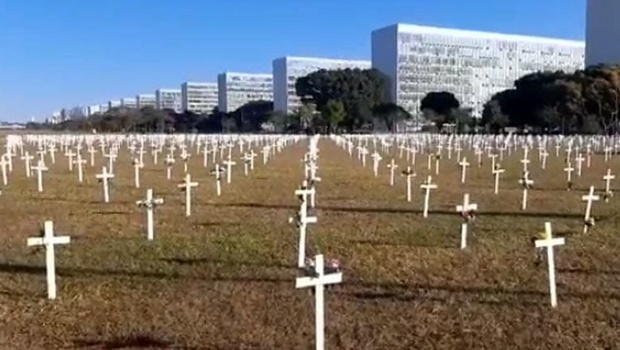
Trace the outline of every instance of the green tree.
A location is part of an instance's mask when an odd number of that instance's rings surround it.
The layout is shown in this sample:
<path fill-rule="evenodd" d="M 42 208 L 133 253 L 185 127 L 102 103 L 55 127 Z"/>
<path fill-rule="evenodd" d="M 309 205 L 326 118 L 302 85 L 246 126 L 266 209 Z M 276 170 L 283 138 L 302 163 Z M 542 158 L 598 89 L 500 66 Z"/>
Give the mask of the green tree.
<path fill-rule="evenodd" d="M 495 133 L 503 132 L 503 131 L 509 124 L 509 120 L 508 116 L 501 111 L 501 106 L 498 100 L 490 99 L 484 106 L 481 119 L 480 124 L 485 127 L 488 132 Z"/>
<path fill-rule="evenodd" d="M 453 93 L 442 91 L 440 92 L 430 92 L 420 101 L 420 108 L 426 119 L 436 124 L 437 129 L 442 130 L 443 124 L 454 122 L 455 118 L 454 111 L 460 107 L 460 103 Z"/>
<path fill-rule="evenodd" d="M 346 113 L 344 105 L 341 101 L 333 100 L 327 101 L 327 103 L 321 114 L 327 128 L 327 133 L 332 133 L 345 118 L 346 117 Z"/>
<path fill-rule="evenodd" d="M 387 94 L 389 81 L 387 77 L 378 71 L 373 69 L 366 70 L 356 69 L 344 69 L 342 70 L 319 70 L 297 80 L 295 85 L 297 94 L 301 99 L 304 105 L 314 104 L 316 111 L 323 111 L 330 101 L 340 101 L 343 105 L 346 115 L 340 124 L 350 131 L 356 128 L 372 123 L 373 111 L 378 105 L 387 102 L 388 98 Z M 322 123 L 322 120 L 316 120 L 317 123 Z"/>
<path fill-rule="evenodd" d="M 395 132 L 395 127 L 397 123 L 406 120 L 412 119 L 412 115 L 404 109 L 396 104 L 392 103 L 383 103 L 374 108 L 374 113 L 379 119 L 385 123 L 385 125 L 390 132 Z"/>

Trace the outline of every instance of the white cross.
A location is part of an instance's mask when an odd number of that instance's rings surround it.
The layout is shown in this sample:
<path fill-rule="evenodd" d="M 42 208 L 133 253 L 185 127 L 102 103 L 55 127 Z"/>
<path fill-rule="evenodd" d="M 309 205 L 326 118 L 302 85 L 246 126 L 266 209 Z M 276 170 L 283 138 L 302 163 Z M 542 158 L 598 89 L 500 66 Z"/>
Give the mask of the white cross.
<path fill-rule="evenodd" d="M 505 169 L 502 169 L 500 165 L 498 164 L 495 165 L 497 166 L 493 169 L 494 181 L 494 194 L 498 194 L 499 186 L 499 179 L 501 174 L 505 172 Z"/>
<path fill-rule="evenodd" d="M 48 293 L 48 299 L 56 299 L 55 262 L 55 253 L 54 244 L 66 244 L 70 243 L 70 236 L 58 236 L 54 237 L 53 222 L 51 221 L 45 221 L 44 228 L 44 233 L 43 237 L 27 238 L 27 246 L 37 246 L 41 245 L 45 246 L 46 252 L 46 269 Z"/>
<path fill-rule="evenodd" d="M 547 248 L 548 266 L 549 288 L 550 292 L 551 304 L 552 308 L 557 306 L 557 299 L 556 288 L 555 275 L 554 254 L 553 247 L 565 244 L 565 238 L 552 238 L 551 222 L 545 222 L 545 239 L 535 240 L 535 248 Z"/>
<path fill-rule="evenodd" d="M 137 158 L 133 160 L 134 174 L 134 178 L 135 188 L 140 188 L 140 168 L 141 170 L 144 166 L 144 164 Z"/>
<path fill-rule="evenodd" d="M 81 156 L 81 152 L 77 152 L 75 163 L 78 168 L 78 180 L 81 184 L 83 181 L 83 167 L 86 162 Z"/>
<path fill-rule="evenodd" d="M 37 172 L 37 184 L 38 192 L 43 192 L 43 172 L 47 171 L 48 169 L 43 163 L 41 160 L 39 160 L 37 166 L 31 168 Z"/>
<path fill-rule="evenodd" d="M 10 158 L 5 154 L 0 157 L 0 166 L 2 173 L 2 177 L 3 185 L 6 186 L 8 185 L 8 167 L 10 163 L 8 159 Z"/>
<path fill-rule="evenodd" d="M 468 163 L 466 158 L 464 157 L 461 162 L 459 162 L 460 167 L 461 165 L 461 183 L 465 183 L 466 179 L 466 173 L 467 167 L 471 164 L 469 163 Z"/>
<path fill-rule="evenodd" d="M 587 233 L 589 226 L 592 226 L 593 222 L 592 218 L 591 217 L 592 205 L 594 201 L 597 201 L 601 198 L 597 195 L 594 195 L 594 186 L 590 186 L 589 192 L 588 195 L 586 195 L 582 196 L 582 201 L 586 201 L 586 209 L 584 217 L 584 223 L 583 234 Z"/>
<path fill-rule="evenodd" d="M 395 169 L 398 168 L 398 165 L 396 164 L 394 159 L 392 158 L 391 162 L 387 166 L 389 169 L 390 167 L 390 186 L 394 186 L 394 182 Z"/>
<path fill-rule="evenodd" d="M 147 240 L 154 240 L 154 207 L 161 205 L 165 202 L 162 198 L 153 198 L 153 193 L 152 189 L 147 189 L 146 198 L 145 200 L 137 201 L 136 203 L 138 206 L 146 208 L 147 212 Z"/>
<path fill-rule="evenodd" d="M 34 157 L 30 155 L 28 151 L 26 151 L 24 156 L 21 157 L 22 161 L 23 159 L 25 163 L 25 167 L 26 175 L 29 179 L 31 176 L 31 161 Z"/>
<path fill-rule="evenodd" d="M 109 191 L 109 180 L 113 178 L 114 178 L 114 174 L 108 173 L 107 167 L 103 166 L 101 174 L 96 174 L 96 178 L 102 183 L 104 195 L 104 201 L 105 203 L 109 203 L 110 198 Z"/>
<path fill-rule="evenodd" d="M 464 219 L 461 226 L 461 249 L 465 249 L 466 245 L 468 226 L 469 221 L 473 218 L 473 214 L 477 211 L 478 207 L 476 203 L 470 203 L 469 198 L 470 200 L 469 194 L 465 192 L 462 205 L 456 205 L 456 211 L 461 214 Z"/>
<path fill-rule="evenodd" d="M 186 217 L 189 217 L 191 214 L 191 190 L 193 187 L 197 187 L 199 184 L 196 182 L 192 182 L 191 179 L 191 175 L 186 173 L 184 182 L 180 184 L 177 186 L 183 190 L 181 191 L 185 191 L 185 199 Z"/>
<path fill-rule="evenodd" d="M 305 266 L 305 252 L 307 225 L 312 224 L 317 222 L 317 217 L 312 217 L 307 215 L 308 207 L 308 203 L 307 198 L 315 189 L 308 189 L 306 181 L 303 181 L 301 188 L 295 191 L 295 195 L 301 200 L 300 207 L 297 216 L 296 220 L 290 219 L 288 221 L 296 221 L 299 231 L 298 256 L 298 267 L 301 268 Z"/>
<path fill-rule="evenodd" d="M 325 285 L 342 283 L 342 274 L 341 272 L 325 274 L 324 259 L 323 255 L 318 255 L 315 257 L 314 276 L 308 277 L 298 277 L 296 280 L 296 288 L 300 288 L 315 287 L 315 326 L 316 330 L 315 339 L 316 350 L 323 350 L 325 341 L 324 328 L 324 289 Z"/>
<path fill-rule="evenodd" d="M 73 171 L 74 157 L 77 155 L 71 150 L 70 150 L 65 153 L 65 156 L 69 157 L 68 158 L 68 168 L 70 172 Z"/>
<path fill-rule="evenodd" d="M 582 175 L 582 166 L 583 162 L 585 159 L 582 154 L 578 154 L 577 158 L 576 156 L 577 166 L 577 174 L 580 178 Z"/>
<path fill-rule="evenodd" d="M 229 158 L 226 160 L 222 162 L 226 165 L 226 172 L 227 180 L 227 184 L 230 184 L 231 182 L 232 170 L 232 166 L 237 164 Z"/>
<path fill-rule="evenodd" d="M 416 173 L 412 171 L 411 167 L 409 165 L 406 170 L 402 172 L 402 176 L 406 176 L 406 194 L 407 202 L 411 202 L 412 198 L 411 199 L 412 194 L 411 187 L 412 189 L 411 183 L 411 179 L 416 176 Z"/>
<path fill-rule="evenodd" d="M 378 172 L 379 164 L 382 159 L 382 158 L 378 152 L 377 154 L 376 150 L 372 155 L 373 161 L 373 172 L 375 177 L 379 176 L 378 175 Z"/>
<path fill-rule="evenodd" d="M 424 207 L 423 213 L 423 217 L 426 218 L 428 217 L 429 204 L 430 198 L 430 191 L 437 188 L 437 184 L 433 184 L 432 181 L 432 177 L 429 175 L 427 178 L 427 182 L 422 184 L 420 187 L 425 190 Z"/>
<path fill-rule="evenodd" d="M 215 164 L 215 166 L 214 170 L 210 171 L 212 172 L 210 173 L 215 175 L 216 184 L 216 188 L 217 196 L 221 196 L 221 173 L 226 171 L 224 170 L 226 169 L 220 168 L 219 164 Z"/>
<path fill-rule="evenodd" d="M 171 178 L 171 174 L 172 168 L 175 163 L 175 161 L 174 157 L 170 154 L 169 153 L 166 157 L 165 161 L 166 167 L 166 175 L 168 180 L 172 179 Z"/>
<path fill-rule="evenodd" d="M 616 176 L 611 174 L 611 169 L 608 168 L 606 175 L 602 178 L 604 179 L 606 183 L 605 188 L 605 192 L 606 196 L 605 197 L 605 201 L 607 202 L 609 201 L 609 197 L 612 193 L 610 185 L 611 185 L 611 180 L 614 180 Z"/>
<path fill-rule="evenodd" d="M 572 186 L 572 174 L 574 170 L 574 169 L 569 161 L 566 168 L 564 168 L 564 170 L 567 174 L 567 178 L 568 188 L 570 190 Z"/>
<path fill-rule="evenodd" d="M 526 210 L 527 206 L 528 190 L 530 186 L 535 182 L 529 178 L 529 172 L 525 170 L 522 177 L 519 181 L 523 188 L 522 199 L 522 210 Z"/>

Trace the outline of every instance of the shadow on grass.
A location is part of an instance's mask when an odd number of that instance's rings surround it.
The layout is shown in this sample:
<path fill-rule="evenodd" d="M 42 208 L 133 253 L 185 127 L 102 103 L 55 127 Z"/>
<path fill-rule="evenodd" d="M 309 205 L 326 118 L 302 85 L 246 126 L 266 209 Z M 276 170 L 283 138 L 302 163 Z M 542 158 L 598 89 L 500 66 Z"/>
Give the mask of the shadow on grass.
<path fill-rule="evenodd" d="M 117 210 L 115 211 L 96 211 L 90 212 L 90 214 L 95 215 L 103 215 L 101 216 L 108 215 L 128 215 L 132 213 L 128 211 L 121 211 Z"/>
<path fill-rule="evenodd" d="M 74 345 L 81 348 L 92 348 L 108 350 L 113 350 L 130 348 L 141 349 L 177 349 L 177 347 L 172 346 L 171 342 L 164 341 L 153 338 L 155 337 L 144 335 L 137 335 L 135 336 L 121 337 L 108 340 L 93 340 L 79 339 L 73 341 Z"/>
<path fill-rule="evenodd" d="M 231 267 L 253 267 L 268 268 L 291 269 L 296 269 L 296 266 L 292 264 L 274 263 L 269 263 L 234 261 L 220 260 L 216 259 L 204 258 L 191 259 L 187 258 L 164 258 L 159 260 L 169 263 L 181 265 L 187 265 L 191 266 L 208 264 L 213 265 L 223 265 Z"/>
<path fill-rule="evenodd" d="M 420 209 L 410 208 L 384 208 L 362 207 L 346 207 L 324 206 L 319 205 L 316 210 L 321 211 L 345 212 L 358 213 L 413 214 L 421 214 L 424 212 Z M 481 217 L 531 217 L 557 218 L 563 218 L 570 219 L 583 217 L 583 213 L 562 213 L 540 212 L 510 212 L 488 211 L 480 211 L 478 215 Z M 296 205 L 274 204 L 252 203 L 222 203 L 214 205 L 216 206 L 247 208 L 273 209 L 292 210 L 296 210 L 300 207 Z M 458 214 L 452 210 L 429 210 L 429 215 L 445 215 L 454 216 Z"/>
<path fill-rule="evenodd" d="M 557 269 L 558 273 L 572 274 L 603 275 L 620 275 L 620 270 L 609 270 L 589 268 L 559 268 Z"/>
<path fill-rule="evenodd" d="M 178 273 L 167 273 L 147 271 L 133 271 L 113 269 L 76 268 L 56 267 L 57 276 L 72 278 L 82 278 L 92 276 L 105 276 L 152 279 L 169 280 L 197 280 L 217 282 L 250 283 L 291 283 L 291 279 L 265 276 L 218 276 L 216 271 L 213 276 L 202 276 L 186 275 Z M 0 273 L 19 274 L 46 275 L 46 266 L 41 266 L 4 263 L 0 263 Z"/>
<path fill-rule="evenodd" d="M 458 243 L 450 244 L 447 242 L 440 242 L 436 243 L 428 242 L 402 242 L 382 240 L 362 239 L 352 240 L 348 242 L 352 244 L 367 245 L 375 246 L 398 247 L 408 247 L 431 248 L 450 249 L 454 249 L 458 248 Z"/>
<path fill-rule="evenodd" d="M 346 284 L 364 288 L 373 288 L 371 291 L 349 293 L 348 295 L 357 299 L 392 299 L 396 301 L 403 299 L 402 301 L 414 300 L 418 298 L 424 299 L 429 292 L 445 292 L 453 294 L 467 294 L 476 295 L 478 300 L 474 301 L 489 304 L 500 304 L 504 303 L 501 297 L 509 299 L 516 296 L 521 297 L 527 297 L 529 300 L 523 300 L 511 301 L 516 304 L 538 303 L 530 298 L 540 298 L 540 303 L 544 304 L 548 303 L 549 294 L 545 291 L 514 289 L 507 289 L 495 287 L 465 286 L 443 285 L 438 284 L 404 283 L 375 283 L 351 281 Z M 595 292 L 585 292 L 565 290 L 562 285 L 558 285 L 558 298 L 574 298 L 582 300 L 589 299 L 620 300 L 620 293 L 614 292 L 599 291 Z"/>

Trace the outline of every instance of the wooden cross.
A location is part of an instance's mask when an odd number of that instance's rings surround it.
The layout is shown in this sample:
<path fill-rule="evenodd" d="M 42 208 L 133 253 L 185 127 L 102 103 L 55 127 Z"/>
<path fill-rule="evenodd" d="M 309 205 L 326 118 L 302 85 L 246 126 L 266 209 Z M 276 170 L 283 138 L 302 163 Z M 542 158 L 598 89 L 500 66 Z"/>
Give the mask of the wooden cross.
<path fill-rule="evenodd" d="M 31 160 L 35 159 L 34 158 L 34 156 L 31 156 L 28 151 L 26 151 L 24 156 L 21 157 L 22 161 L 23 159 L 25 163 L 25 167 L 26 175 L 29 179 L 31 176 Z"/>
<path fill-rule="evenodd" d="M 210 173 L 215 175 L 216 184 L 216 188 L 217 196 L 221 196 L 221 173 L 226 171 L 222 168 L 218 165 L 220 164 L 215 164 L 215 168 Z"/>
<path fill-rule="evenodd" d="M 421 185 L 420 187 L 425 190 L 424 206 L 423 213 L 423 217 L 426 218 L 428 217 L 429 204 L 430 198 L 430 191 L 433 189 L 437 189 L 437 184 L 433 184 L 432 181 L 432 177 L 429 175 L 426 182 Z"/>
<path fill-rule="evenodd" d="M 412 194 L 411 187 L 412 189 L 411 183 L 411 179 L 416 176 L 416 173 L 412 170 L 411 166 L 408 166 L 406 170 L 402 172 L 402 176 L 406 176 L 406 194 L 407 202 L 411 202 L 412 198 Z"/>
<path fill-rule="evenodd" d="M 609 202 L 609 198 L 612 194 L 611 187 L 610 188 L 611 182 L 611 180 L 614 180 L 616 176 L 611 174 L 611 169 L 608 168 L 607 171 L 606 175 L 602 178 L 604 179 L 606 184 L 605 187 L 605 201 L 608 202 Z"/>
<path fill-rule="evenodd" d="M 566 168 L 564 168 L 564 170 L 567 174 L 567 189 L 570 191 L 572 188 L 572 174 L 575 169 L 574 169 L 569 161 Z"/>
<path fill-rule="evenodd" d="M 172 179 L 171 178 L 171 174 L 172 168 L 174 166 L 175 162 L 175 160 L 173 156 L 169 153 L 166 157 L 165 159 L 166 169 L 166 175 L 168 180 Z"/>
<path fill-rule="evenodd" d="M 462 167 L 461 172 L 461 183 L 463 183 L 464 184 L 466 180 L 466 170 L 469 165 L 470 165 L 467 161 L 466 157 L 463 157 L 462 161 L 458 164 Z"/>
<path fill-rule="evenodd" d="M 141 170 L 144 166 L 144 164 L 137 158 L 133 160 L 134 174 L 134 180 L 135 188 L 140 188 L 140 168 Z"/>
<path fill-rule="evenodd" d="M 46 269 L 48 293 L 48 299 L 52 300 L 56 298 L 56 287 L 55 256 L 55 252 L 54 245 L 59 244 L 66 244 L 70 243 L 70 236 L 54 236 L 53 223 L 52 221 L 45 221 L 44 228 L 44 235 L 40 237 L 27 238 L 27 246 L 44 246 L 46 250 Z"/>
<path fill-rule="evenodd" d="M 31 168 L 37 172 L 37 184 L 38 192 L 43 192 L 43 172 L 47 171 L 48 169 L 39 159 L 37 166 Z"/>
<path fill-rule="evenodd" d="M 299 210 L 295 220 L 292 218 L 288 221 L 295 221 L 299 230 L 298 257 L 298 267 L 301 268 L 305 266 L 305 253 L 307 225 L 312 224 L 317 222 L 317 217 L 313 216 L 308 216 L 308 203 L 307 198 L 315 189 L 308 189 L 307 182 L 303 181 L 302 185 L 299 189 L 295 191 L 295 194 L 301 201 Z"/>
<path fill-rule="evenodd" d="M 102 183 L 104 196 L 104 201 L 105 203 L 109 203 L 110 198 L 109 191 L 109 182 L 113 177 L 114 179 L 114 174 L 108 172 L 107 168 L 103 165 L 102 172 L 103 173 L 97 174 L 96 173 L 96 178 Z"/>
<path fill-rule="evenodd" d="M 324 350 L 325 337 L 324 332 L 324 291 L 325 285 L 342 283 L 342 273 L 340 272 L 325 274 L 324 256 L 319 254 L 315 256 L 314 267 L 314 276 L 304 277 L 298 277 L 296 280 L 296 288 L 302 288 L 315 287 L 315 326 L 316 330 L 315 339 L 316 350 Z"/>
<path fill-rule="evenodd" d="M 470 203 L 470 198 L 468 193 L 465 193 L 463 199 L 462 205 L 456 205 L 456 211 L 461 214 L 464 219 L 461 226 L 461 249 L 466 249 L 466 244 L 468 227 L 468 223 L 475 218 L 475 213 L 479 207 L 474 203 Z"/>
<path fill-rule="evenodd" d="M 582 154 L 579 153 L 577 157 L 576 156 L 577 166 L 577 174 L 580 178 L 582 175 L 582 166 L 583 162 L 585 159 Z"/>
<path fill-rule="evenodd" d="M 392 158 L 391 162 L 386 166 L 389 168 L 390 168 L 390 186 L 394 186 L 395 179 L 394 178 L 396 168 L 398 168 L 398 165 L 396 164 L 394 159 Z"/>
<path fill-rule="evenodd" d="M 6 154 L 5 154 L 0 157 L 0 166 L 2 173 L 2 177 L 3 185 L 6 186 L 8 185 L 8 167 L 10 163 Z M 38 162 L 41 164 L 41 161 Z"/>
<path fill-rule="evenodd" d="M 551 304 L 552 308 L 557 306 L 556 283 L 555 279 L 555 275 L 554 254 L 553 247 L 565 244 L 565 238 L 552 238 L 551 222 L 545 222 L 545 239 L 540 239 L 535 241 L 535 248 L 546 248 L 547 252 L 549 285 Z"/>
<path fill-rule="evenodd" d="M 186 173 L 185 177 L 184 182 L 180 184 L 178 184 L 178 187 L 182 189 L 181 190 L 185 192 L 185 199 L 186 217 L 189 217 L 191 214 L 191 190 L 193 187 L 197 187 L 199 184 L 196 182 L 192 182 L 191 179 L 191 175 Z"/>
<path fill-rule="evenodd" d="M 164 200 L 161 198 L 153 198 L 153 190 L 147 188 L 146 199 L 136 202 L 137 206 L 146 208 L 147 212 L 147 240 L 154 240 L 154 207 L 164 204 Z"/>
<path fill-rule="evenodd" d="M 70 150 L 65 153 L 65 156 L 69 157 L 68 158 L 68 168 L 70 172 L 73 170 L 74 158 L 77 155 L 71 150 Z"/>
<path fill-rule="evenodd" d="M 524 171 L 522 177 L 519 181 L 519 182 L 522 186 L 523 190 L 522 199 L 522 210 L 526 210 L 527 206 L 528 191 L 531 186 L 532 184 L 533 186 L 534 181 L 529 178 L 529 171 Z"/>
<path fill-rule="evenodd" d="M 226 165 L 226 172 L 227 180 L 227 184 L 229 184 L 231 183 L 232 171 L 232 166 L 237 164 L 233 161 L 232 160 L 230 157 L 226 160 L 222 162 Z"/>
<path fill-rule="evenodd" d="M 496 164 L 496 166 L 493 170 L 494 180 L 494 194 L 498 194 L 499 186 L 499 179 L 501 174 L 505 172 L 505 169 L 502 169 L 500 164 Z"/>
<path fill-rule="evenodd" d="M 78 182 L 82 183 L 83 181 L 83 169 L 85 163 L 86 165 L 86 160 L 83 159 L 80 152 L 77 152 L 76 154 L 76 158 L 75 163 L 78 168 Z"/>
<path fill-rule="evenodd" d="M 378 172 L 379 164 L 382 159 L 382 158 L 378 152 L 377 154 L 376 150 L 372 155 L 373 161 L 373 172 L 375 177 L 379 176 L 378 175 Z"/>
<path fill-rule="evenodd" d="M 583 232 L 584 234 L 588 232 L 589 227 L 594 225 L 594 219 L 591 217 L 592 205 L 594 201 L 597 201 L 601 198 L 597 195 L 594 195 L 594 186 L 590 186 L 588 195 L 582 196 L 582 201 L 586 201 L 586 208 L 584 218 L 584 225 Z"/>

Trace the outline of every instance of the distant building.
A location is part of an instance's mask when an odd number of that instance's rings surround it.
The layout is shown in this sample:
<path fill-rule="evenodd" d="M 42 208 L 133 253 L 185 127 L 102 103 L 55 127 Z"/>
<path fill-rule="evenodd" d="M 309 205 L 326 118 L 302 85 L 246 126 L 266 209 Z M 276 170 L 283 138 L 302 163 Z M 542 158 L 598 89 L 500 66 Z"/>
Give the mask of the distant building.
<path fill-rule="evenodd" d="M 149 106 L 155 108 L 156 108 L 156 98 L 155 94 L 141 94 L 136 96 L 136 107 L 139 109 Z"/>
<path fill-rule="evenodd" d="M 226 113 L 234 111 L 248 102 L 261 100 L 268 101 L 273 101 L 273 74 L 268 74 L 226 72 L 218 75 L 218 107 L 220 111 Z"/>
<path fill-rule="evenodd" d="M 108 102 L 108 109 L 117 108 L 122 106 L 122 101 L 120 100 L 112 100 Z"/>
<path fill-rule="evenodd" d="M 182 94 L 181 89 L 158 89 L 155 94 L 156 98 L 156 109 L 166 109 L 173 110 L 177 113 L 181 113 L 183 111 L 182 102 Z"/>
<path fill-rule="evenodd" d="M 494 93 L 514 87 L 514 81 L 526 74 L 538 71 L 553 71 L 560 70 L 571 72 L 584 67 L 584 42 L 566 40 L 442 28 L 403 24 L 395 24 L 373 31 L 371 36 L 372 56 L 372 66 L 389 77 L 391 100 L 414 115 L 419 114 L 421 101 L 428 92 L 447 91 L 453 93 L 463 106 L 472 109 L 472 115 L 480 118 L 484 104 Z"/>
<path fill-rule="evenodd" d="M 121 101 L 121 106 L 125 108 L 127 108 L 134 109 L 138 107 L 137 103 L 137 99 L 134 97 L 128 97 L 126 98 L 122 98 Z"/>
<path fill-rule="evenodd" d="M 109 104 L 105 103 L 107 104 L 100 104 L 99 106 L 100 112 L 101 114 L 105 113 L 110 110 Z"/>
<path fill-rule="evenodd" d="M 273 88 L 274 110 L 292 114 L 301 104 L 300 98 L 296 94 L 295 84 L 298 78 L 305 76 L 321 69 L 339 69 L 354 68 L 367 69 L 371 68 L 371 61 L 334 59 L 310 57 L 297 57 L 288 56 L 279 58 L 273 60 Z"/>
<path fill-rule="evenodd" d="M 209 114 L 218 104 L 218 88 L 217 83 L 205 82 L 186 82 L 181 85 L 182 99 L 182 110 L 189 111 L 199 114 Z"/>
<path fill-rule="evenodd" d="M 620 22 L 617 17 L 620 13 L 620 2 L 613 0 L 587 0 L 586 19 L 586 66 L 601 64 L 620 64 L 620 46 L 617 44 L 620 39 Z"/>
<path fill-rule="evenodd" d="M 92 105 L 88 107 L 87 111 L 87 115 L 90 116 L 95 115 L 93 114 L 101 113 L 101 105 L 97 105 L 99 104 L 95 105 Z"/>

